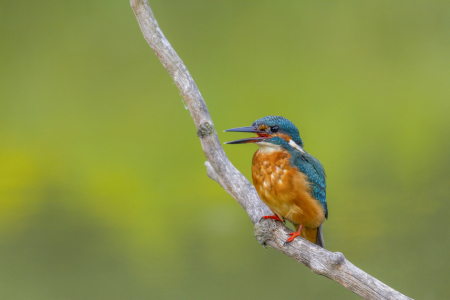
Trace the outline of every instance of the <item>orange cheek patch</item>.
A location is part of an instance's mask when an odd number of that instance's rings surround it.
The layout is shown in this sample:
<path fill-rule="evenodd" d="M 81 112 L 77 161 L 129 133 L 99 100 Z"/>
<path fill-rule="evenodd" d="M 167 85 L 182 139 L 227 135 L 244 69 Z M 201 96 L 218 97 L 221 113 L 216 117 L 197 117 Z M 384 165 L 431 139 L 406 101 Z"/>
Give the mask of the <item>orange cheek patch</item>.
<path fill-rule="evenodd" d="M 264 125 L 260 125 L 259 128 L 259 130 L 263 131 L 264 130 L 268 128 L 268 126 Z"/>
<path fill-rule="evenodd" d="M 280 137 L 282 138 L 287 142 L 289 143 L 290 139 L 291 141 L 291 136 L 290 138 L 287 134 L 281 133 L 276 133 L 272 135 Z"/>

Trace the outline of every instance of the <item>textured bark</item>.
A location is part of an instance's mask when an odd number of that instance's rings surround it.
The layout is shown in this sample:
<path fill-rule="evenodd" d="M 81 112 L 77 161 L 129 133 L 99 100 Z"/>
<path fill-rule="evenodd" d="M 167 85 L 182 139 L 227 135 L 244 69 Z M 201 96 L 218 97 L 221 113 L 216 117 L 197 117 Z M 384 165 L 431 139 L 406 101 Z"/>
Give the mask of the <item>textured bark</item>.
<path fill-rule="evenodd" d="M 207 107 L 194 81 L 185 66 L 160 29 L 147 0 L 129 0 L 144 36 L 148 43 L 171 76 L 178 87 L 188 107 L 197 129 L 197 134 L 200 139 L 204 153 L 208 161 L 205 163 L 208 177 L 219 183 L 245 210 L 254 224 L 255 235 L 258 241 L 264 246 L 268 245 L 284 253 L 293 259 L 305 265 L 317 274 L 330 278 L 365 299 L 411 299 L 396 291 L 353 265 L 340 253 L 333 253 L 309 242 L 302 238 L 297 238 L 292 242 L 284 245 L 285 240 L 289 237 L 290 230 L 279 222 L 268 220 L 259 221 L 262 216 L 273 214 L 266 205 L 262 203 L 252 185 L 229 161 L 220 143 Z"/>

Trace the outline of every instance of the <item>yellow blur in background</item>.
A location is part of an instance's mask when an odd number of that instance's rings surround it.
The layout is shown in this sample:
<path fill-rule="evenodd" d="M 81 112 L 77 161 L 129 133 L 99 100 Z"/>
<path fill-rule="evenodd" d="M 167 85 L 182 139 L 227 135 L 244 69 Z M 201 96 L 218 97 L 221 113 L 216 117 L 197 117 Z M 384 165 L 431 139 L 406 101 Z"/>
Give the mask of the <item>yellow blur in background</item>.
<path fill-rule="evenodd" d="M 307 299 L 359 299 L 355 294 L 270 249 L 266 251 L 254 240 L 252 223 L 236 202 L 214 182 L 206 178 L 205 159 L 190 116 L 174 83 L 144 40 L 128 1 L 14 1 L 0 0 L 0 299 L 235 299 L 290 298 Z M 161 28 L 187 66 L 204 96 L 222 142 L 244 137 L 238 134 L 222 133 L 223 129 L 248 125 L 265 115 L 282 115 L 297 124 L 307 151 L 321 160 L 327 170 L 329 217 L 323 228 L 327 249 L 342 252 L 356 266 L 410 297 L 420 299 L 450 299 L 448 284 L 450 240 L 450 173 L 450 2 L 437 0 L 423 1 L 206 1 L 149 1 Z M 224 146 L 233 164 L 250 179 L 251 158 L 256 146 Z"/>

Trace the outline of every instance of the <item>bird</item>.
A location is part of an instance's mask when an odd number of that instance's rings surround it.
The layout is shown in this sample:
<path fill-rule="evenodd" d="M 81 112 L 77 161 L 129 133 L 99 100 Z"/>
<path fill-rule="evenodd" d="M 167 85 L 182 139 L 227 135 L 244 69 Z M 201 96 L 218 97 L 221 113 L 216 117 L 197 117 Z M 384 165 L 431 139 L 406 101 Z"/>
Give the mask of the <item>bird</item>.
<path fill-rule="evenodd" d="M 325 249 L 322 231 L 322 225 L 328 217 L 328 212 L 326 198 L 326 177 L 324 169 L 320 161 L 304 150 L 304 145 L 297 128 L 292 122 L 282 116 L 267 116 L 254 121 L 251 126 L 228 129 L 224 132 L 242 132 L 258 134 L 257 136 L 228 142 L 224 144 L 235 144 L 254 143 L 260 148 L 253 154 L 252 165 L 252 179 L 257 192 L 260 198 L 274 214 L 269 216 L 264 216 L 260 219 L 272 219 L 282 222 L 287 220 L 293 224 L 297 231 L 291 233 L 285 244 L 293 241 L 296 237 L 300 236 Z"/>

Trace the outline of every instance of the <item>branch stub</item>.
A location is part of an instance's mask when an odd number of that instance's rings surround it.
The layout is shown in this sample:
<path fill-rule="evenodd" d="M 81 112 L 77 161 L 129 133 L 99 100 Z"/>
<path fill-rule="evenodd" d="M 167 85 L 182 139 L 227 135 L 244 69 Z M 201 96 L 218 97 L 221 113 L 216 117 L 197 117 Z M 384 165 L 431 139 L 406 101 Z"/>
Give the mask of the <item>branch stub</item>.
<path fill-rule="evenodd" d="M 273 236 L 272 226 L 274 221 L 270 220 L 261 220 L 261 221 L 255 224 L 254 227 L 254 234 L 258 242 L 266 248 L 266 241 L 269 240 L 273 240 L 274 234 Z"/>
<path fill-rule="evenodd" d="M 345 261 L 345 257 L 342 253 L 338 252 L 333 252 L 328 258 L 328 262 L 333 265 L 337 267 L 341 266 L 344 262 Z"/>
<path fill-rule="evenodd" d="M 202 138 L 209 135 L 213 132 L 214 132 L 214 126 L 208 121 L 204 121 L 199 127 L 197 131 L 197 136 L 200 138 Z"/>

